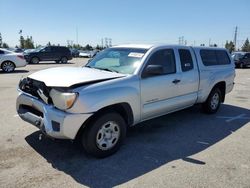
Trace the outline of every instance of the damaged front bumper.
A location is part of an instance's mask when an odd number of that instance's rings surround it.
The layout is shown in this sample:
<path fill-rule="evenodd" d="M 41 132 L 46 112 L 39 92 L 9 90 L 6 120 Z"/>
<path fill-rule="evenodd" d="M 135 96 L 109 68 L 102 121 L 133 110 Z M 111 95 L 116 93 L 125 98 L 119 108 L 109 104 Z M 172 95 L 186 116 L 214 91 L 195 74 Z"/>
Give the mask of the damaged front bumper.
<path fill-rule="evenodd" d="M 16 109 L 19 116 L 25 121 L 30 123 L 38 128 L 45 134 L 49 136 L 54 138 L 65 139 L 74 139 L 76 136 L 78 131 L 84 123 L 92 114 L 80 114 L 70 113 L 56 109 L 53 105 L 47 104 L 35 97 L 19 90 L 19 94 L 17 98 L 16 105 Z"/>

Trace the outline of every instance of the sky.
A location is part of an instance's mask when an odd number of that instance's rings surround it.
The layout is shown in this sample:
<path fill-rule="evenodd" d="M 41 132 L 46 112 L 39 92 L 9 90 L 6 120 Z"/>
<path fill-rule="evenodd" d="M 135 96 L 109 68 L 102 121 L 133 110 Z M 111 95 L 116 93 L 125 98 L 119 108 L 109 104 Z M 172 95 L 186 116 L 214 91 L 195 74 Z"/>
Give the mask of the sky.
<path fill-rule="evenodd" d="M 183 36 L 188 45 L 199 45 L 203 43 L 206 45 L 215 43 L 221 46 L 225 44 L 226 40 L 233 40 L 236 25 L 238 27 L 237 38 L 238 36 L 237 45 L 240 46 L 246 38 L 250 36 L 250 0 L 119 0 L 26 0 L 0 0 L 0 32 L 4 41 L 11 46 L 19 45 L 19 31 L 21 28 L 23 36 L 32 36 L 35 44 L 46 45 L 49 41 L 53 44 L 67 45 L 67 41 L 72 41 L 79 44 L 84 45 L 89 44 L 94 45 L 101 44 L 101 39 L 106 37 L 112 39 L 112 44 L 137 43 L 160 43 L 179 44 L 179 37 Z"/>

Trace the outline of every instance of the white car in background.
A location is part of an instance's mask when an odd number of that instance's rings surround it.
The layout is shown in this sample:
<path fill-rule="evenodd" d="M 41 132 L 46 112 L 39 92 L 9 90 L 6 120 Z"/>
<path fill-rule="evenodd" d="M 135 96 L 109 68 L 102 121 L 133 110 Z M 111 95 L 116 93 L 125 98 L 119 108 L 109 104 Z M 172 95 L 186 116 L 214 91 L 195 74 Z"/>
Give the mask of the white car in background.
<path fill-rule="evenodd" d="M 91 58 L 92 56 L 90 52 L 91 51 L 85 51 L 79 50 L 79 57 L 82 57 Z"/>
<path fill-rule="evenodd" d="M 1 69 L 5 72 L 12 72 L 18 67 L 23 67 L 27 65 L 27 63 L 22 53 L 15 53 L 5 49 L 0 48 L 0 65 Z"/>

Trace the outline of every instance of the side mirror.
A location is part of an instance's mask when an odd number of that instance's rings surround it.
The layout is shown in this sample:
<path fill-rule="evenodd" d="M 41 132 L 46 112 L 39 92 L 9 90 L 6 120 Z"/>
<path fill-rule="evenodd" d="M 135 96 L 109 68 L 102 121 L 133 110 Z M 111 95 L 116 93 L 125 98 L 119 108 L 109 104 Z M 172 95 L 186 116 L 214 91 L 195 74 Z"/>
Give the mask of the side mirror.
<path fill-rule="evenodd" d="M 149 65 L 145 68 L 144 72 L 143 77 L 146 77 L 152 75 L 162 75 L 164 73 L 163 68 L 163 66 L 161 65 Z"/>

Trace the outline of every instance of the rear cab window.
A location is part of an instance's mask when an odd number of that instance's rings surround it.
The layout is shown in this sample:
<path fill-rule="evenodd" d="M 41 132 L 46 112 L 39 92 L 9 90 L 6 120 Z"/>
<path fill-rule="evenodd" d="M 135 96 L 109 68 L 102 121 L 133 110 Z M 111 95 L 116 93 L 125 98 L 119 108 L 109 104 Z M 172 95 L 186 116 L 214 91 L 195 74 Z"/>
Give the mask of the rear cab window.
<path fill-rule="evenodd" d="M 227 52 L 225 50 L 203 49 L 201 51 L 200 49 L 200 54 L 202 61 L 205 66 L 222 65 L 232 64 L 231 63 L 231 61 L 229 57 Z"/>

